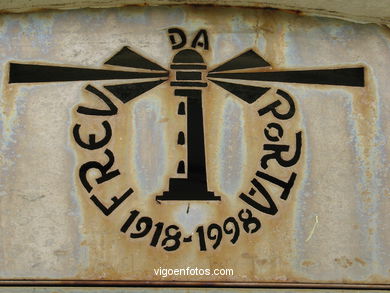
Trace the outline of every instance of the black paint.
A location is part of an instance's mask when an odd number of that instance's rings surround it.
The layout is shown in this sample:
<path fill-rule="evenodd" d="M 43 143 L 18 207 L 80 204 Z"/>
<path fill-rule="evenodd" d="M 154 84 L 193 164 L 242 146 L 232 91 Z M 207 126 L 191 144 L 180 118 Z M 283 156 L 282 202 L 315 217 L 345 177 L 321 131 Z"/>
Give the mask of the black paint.
<path fill-rule="evenodd" d="M 103 121 L 102 124 L 105 130 L 105 135 L 100 141 L 96 141 L 96 135 L 94 134 L 89 134 L 89 141 L 90 142 L 86 143 L 81 139 L 80 134 L 80 130 L 81 126 L 80 124 L 76 124 L 73 129 L 73 136 L 78 145 L 85 149 L 92 150 L 98 149 L 106 145 L 110 140 L 112 136 L 112 132 L 111 127 L 108 121 Z"/>
<path fill-rule="evenodd" d="M 251 210 L 247 209 L 243 209 L 239 212 L 238 216 L 241 221 L 242 221 L 243 227 L 246 233 L 252 233 L 250 234 L 257 232 L 261 227 L 261 223 L 259 219 L 253 216 Z"/>
<path fill-rule="evenodd" d="M 198 71 L 198 72 L 177 71 L 176 74 L 176 79 L 179 80 L 201 80 L 201 72 Z"/>
<path fill-rule="evenodd" d="M 184 145 L 185 143 L 185 137 L 184 132 L 180 131 L 178 134 L 178 139 L 177 144 L 180 145 Z"/>
<path fill-rule="evenodd" d="M 184 146 L 187 139 L 187 161 L 180 161 L 177 168 L 177 174 L 185 174 L 187 165 L 187 178 L 170 178 L 169 190 L 156 198 L 158 200 L 221 200 L 208 190 L 203 121 L 202 96 L 202 88 L 208 87 L 207 81 L 201 79 L 207 68 L 200 51 L 209 49 L 209 40 L 206 30 L 200 29 L 193 39 L 187 43 L 187 37 L 183 30 L 176 28 L 169 28 L 168 34 L 173 50 L 181 49 L 172 59 L 171 69 L 176 70 L 170 76 L 177 79 L 171 81 L 170 85 L 175 87 L 175 96 L 187 98 L 187 108 L 184 102 L 179 102 L 177 115 L 187 115 L 187 138 L 182 131 L 178 134 L 177 143 Z M 168 79 L 169 74 L 163 67 L 133 51 L 128 47 L 124 47 L 104 64 L 112 66 L 119 66 L 121 70 L 93 69 L 46 65 L 10 63 L 9 83 L 57 82 L 69 81 L 131 79 L 152 78 L 157 80 L 135 83 L 105 85 L 107 90 L 124 103 L 126 103 L 159 85 Z M 254 103 L 271 88 L 252 86 L 228 82 L 233 79 L 240 80 L 354 86 L 364 87 L 364 67 L 331 69 L 272 71 L 271 65 L 253 50 L 249 49 L 210 71 L 207 77 L 212 78 L 227 79 L 228 81 L 215 80 L 211 81 L 249 104 Z M 259 180 L 266 180 L 283 188 L 281 198 L 286 200 L 295 181 L 297 175 L 292 173 L 289 180 L 285 182 L 258 170 L 252 182 L 253 186 L 247 195 L 243 193 L 239 196 L 243 201 L 259 211 L 273 215 L 277 213 L 276 205 Z M 268 152 L 261 158 L 260 165 L 266 170 L 269 160 L 274 160 L 282 167 L 294 166 L 300 158 L 302 145 L 301 131 L 296 135 L 295 152 L 287 158 L 290 145 L 268 143 L 263 145 L 263 149 Z M 202 225 L 197 230 L 201 250 L 206 250 L 206 233 L 209 240 L 214 241 L 213 248 L 217 248 L 222 240 L 222 231 L 233 236 L 231 240 L 233 244 L 237 241 L 240 231 L 238 223 L 235 218 L 229 217 L 222 227 L 215 223 L 211 224 L 206 231 Z M 94 167 L 102 174 L 95 182 L 100 184 L 121 174 L 118 169 L 110 170 L 114 163 L 114 155 L 110 150 L 105 149 L 109 161 L 105 164 L 95 161 L 87 162 L 80 167 L 79 177 L 85 189 L 90 193 L 93 188 L 87 178 L 87 172 Z M 281 98 L 258 110 L 259 116 L 272 114 L 276 119 L 287 120 L 294 116 L 296 110 L 294 102 L 289 94 L 279 89 L 276 93 Z M 159 222 L 156 226 L 150 245 L 157 246 L 162 232 L 166 231 L 161 246 L 168 251 L 176 250 L 180 245 L 180 229 L 172 224 L 165 229 L 164 223 Z M 80 147 L 91 150 L 102 148 L 110 141 L 112 134 L 110 125 L 105 120 L 102 124 L 105 131 L 104 137 L 96 142 L 96 134 L 89 134 L 87 143 L 80 138 L 81 125 L 75 124 L 73 131 L 74 139 Z M 118 110 L 114 103 L 102 92 L 89 84 L 85 89 L 95 95 L 105 103 L 107 108 L 102 110 L 79 106 L 77 112 L 84 115 L 101 116 L 117 115 Z M 261 222 L 247 209 L 241 211 L 238 215 L 245 232 L 252 233 L 261 228 Z M 153 228 L 151 218 L 143 217 L 136 224 L 137 231 L 130 234 L 133 239 L 146 236 Z M 283 135 L 283 129 L 278 123 L 269 123 L 264 130 L 265 137 L 271 142 L 279 142 Z M 114 204 L 107 209 L 94 194 L 90 199 L 107 215 L 111 213 L 116 204 L 130 195 L 133 190 L 129 189 L 121 198 L 112 197 Z M 134 211 L 120 231 L 126 232 L 138 215 L 139 211 Z M 254 198 L 258 192 L 264 197 L 269 206 L 260 205 Z M 143 69 L 140 72 L 123 71 L 127 68 Z M 289 106 L 287 110 L 279 111 L 286 102 Z M 270 129 L 276 129 L 278 135 L 271 134 Z M 239 72 L 247 69 L 253 69 L 252 72 Z M 147 70 L 161 72 L 144 72 Z"/>
<path fill-rule="evenodd" d="M 86 86 L 86 90 L 94 94 L 103 101 L 105 102 L 105 103 L 109 108 L 109 110 L 104 110 L 87 108 L 87 107 L 80 106 L 77 108 L 77 112 L 81 114 L 96 116 L 112 116 L 117 114 L 118 110 L 117 108 L 112 102 L 109 98 L 100 91 L 94 87 L 90 85 Z"/>
<path fill-rule="evenodd" d="M 203 122 L 202 99 L 202 94 L 201 90 L 182 89 L 184 90 L 175 90 L 175 96 L 183 97 L 187 97 L 187 146 L 188 154 L 187 167 L 188 169 L 187 178 L 170 178 L 169 191 L 164 192 L 162 196 L 157 196 L 156 200 L 220 200 L 220 196 L 215 196 L 213 192 L 208 192 L 207 181 L 206 163 L 205 152 L 204 133 Z"/>
<path fill-rule="evenodd" d="M 104 87 L 124 103 L 126 103 L 139 96 L 166 81 L 167 80 L 156 80 L 158 81 L 143 82 L 139 83 L 124 84 L 116 85 L 106 86 Z"/>
<path fill-rule="evenodd" d="M 122 226 L 120 230 L 122 233 L 126 233 L 132 224 L 139 214 L 139 211 L 137 210 L 132 210 L 130 213 L 130 215 L 126 221 Z"/>
<path fill-rule="evenodd" d="M 119 205 L 123 202 L 133 193 L 133 189 L 131 188 L 129 188 L 120 198 L 114 197 L 111 199 L 113 203 L 108 208 L 94 195 L 93 194 L 90 198 L 98 208 L 102 211 L 105 216 L 109 216 Z"/>
<path fill-rule="evenodd" d="M 164 223 L 160 222 L 154 225 L 156 228 L 156 229 L 153 236 L 151 241 L 150 246 L 156 247 L 159 241 L 160 235 L 161 237 L 162 230 L 164 226 Z"/>
<path fill-rule="evenodd" d="M 283 103 L 279 100 L 275 101 L 263 108 L 258 111 L 259 116 L 261 116 L 267 114 L 268 112 L 272 112 L 272 113 L 277 119 L 281 119 L 284 120 L 289 119 L 293 117 L 295 113 L 295 104 L 292 98 L 285 91 L 278 89 L 276 93 L 277 94 L 286 100 L 289 105 L 289 110 L 285 113 L 281 113 L 278 111 L 278 107 Z"/>
<path fill-rule="evenodd" d="M 302 143 L 302 132 L 298 132 L 296 135 L 296 144 L 295 151 L 293 155 L 290 159 L 285 159 L 286 155 L 282 156 L 282 153 L 287 153 L 291 147 L 289 145 L 269 144 L 264 144 L 263 149 L 267 151 L 273 151 L 272 153 L 264 155 L 261 159 L 261 166 L 264 170 L 268 168 L 268 161 L 273 159 L 276 160 L 279 165 L 285 167 L 289 167 L 295 165 L 298 161 L 300 157 L 301 153 Z"/>
<path fill-rule="evenodd" d="M 214 72 L 243 69 L 252 68 L 263 67 L 267 67 L 271 65 L 260 56 L 251 49 L 247 51 L 234 58 L 210 71 L 211 73 Z"/>
<path fill-rule="evenodd" d="M 220 245 L 222 239 L 223 231 L 222 233 L 222 228 L 218 225 L 214 223 L 213 223 L 211 224 L 210 224 L 207 230 L 207 237 L 211 240 L 215 240 L 215 242 L 212 246 L 214 250 L 215 249 Z"/>
<path fill-rule="evenodd" d="M 221 87 L 230 92 L 241 99 L 250 104 L 254 102 L 268 91 L 270 88 L 259 87 L 246 85 L 231 83 L 214 80 L 210 80 L 214 83 Z"/>
<path fill-rule="evenodd" d="M 105 153 L 108 158 L 108 162 L 104 165 L 96 161 L 91 161 L 84 164 L 80 167 L 79 172 L 79 176 L 80 180 L 84 187 L 88 192 L 92 192 L 92 187 L 87 178 L 87 172 L 91 169 L 98 169 L 101 174 L 101 176 L 96 179 L 96 184 L 100 184 L 113 178 L 120 175 L 120 171 L 118 169 L 110 171 L 110 170 L 114 163 L 115 159 L 113 153 L 108 149 L 106 149 L 104 153 Z"/>
<path fill-rule="evenodd" d="M 161 71 L 168 71 L 159 65 L 149 60 L 144 57 L 133 51 L 128 47 L 123 47 L 121 50 L 108 60 L 105 64 L 126 67 L 144 69 L 154 70 Z"/>
<path fill-rule="evenodd" d="M 183 238 L 183 242 L 192 242 L 192 236 L 188 236 L 188 237 Z"/>
<path fill-rule="evenodd" d="M 179 104 L 178 111 L 178 115 L 183 115 L 187 114 L 185 112 L 185 104 L 184 102 L 180 102 Z"/>
<path fill-rule="evenodd" d="M 137 210 L 132 210 L 128 218 L 122 226 L 120 230 L 123 233 L 127 233 L 134 223 L 136 232 L 129 232 L 129 238 L 142 238 L 148 236 L 154 227 L 155 227 L 151 237 L 150 246 L 157 247 L 159 243 L 162 248 L 167 251 L 175 251 L 180 248 L 182 243 L 190 243 L 194 241 L 193 237 L 198 238 L 199 247 L 200 251 L 206 251 L 210 241 L 213 249 L 217 249 L 220 245 L 225 235 L 232 235 L 230 241 L 234 245 L 239 239 L 241 229 L 239 224 L 241 224 L 244 231 L 251 234 L 259 231 L 261 227 L 261 223 L 259 219 L 253 215 L 251 210 L 247 209 L 241 209 L 238 213 L 239 222 L 235 217 L 227 217 L 222 225 L 212 223 L 206 227 L 202 225 L 197 227 L 196 233 L 182 238 L 182 233 L 179 227 L 175 225 L 167 225 L 163 222 L 159 222 L 153 225 L 153 218 L 144 216 L 138 219 L 140 212 Z"/>
<path fill-rule="evenodd" d="M 165 237 L 162 242 L 163 249 L 167 251 L 174 251 L 178 249 L 180 245 L 180 239 L 182 234 L 179 227 L 175 225 L 170 225 L 166 228 L 165 233 Z M 172 234 L 169 232 L 173 231 L 174 233 Z M 171 245 L 168 244 L 171 243 Z"/>
<path fill-rule="evenodd" d="M 184 49 L 176 54 L 173 59 L 172 63 L 174 64 L 181 63 L 187 64 L 196 63 L 203 64 L 204 62 L 203 57 L 196 51 L 192 49 Z"/>
<path fill-rule="evenodd" d="M 264 133 L 267 139 L 273 142 L 277 142 L 278 141 L 282 138 L 284 133 L 283 129 L 280 124 L 276 123 L 269 123 L 265 129 L 264 128 Z M 274 136 L 270 134 L 270 129 L 276 129 L 278 133 L 277 136 Z"/>
<path fill-rule="evenodd" d="M 249 72 L 231 73 L 209 73 L 208 77 L 221 78 L 245 80 L 281 82 L 294 83 L 316 84 L 329 85 L 338 85 L 349 86 L 364 87 L 364 67 L 359 67 L 357 68 L 325 69 L 321 70 L 308 70 L 286 71 Z"/>
<path fill-rule="evenodd" d="M 177 169 L 177 173 L 180 174 L 185 174 L 185 162 L 183 161 L 179 161 Z"/>
<path fill-rule="evenodd" d="M 185 46 L 187 39 L 185 33 L 181 29 L 177 28 L 169 28 L 168 31 L 170 42 L 171 40 L 172 48 L 173 50 L 178 49 L 179 49 Z M 178 39 L 179 37 L 180 39 L 180 40 Z M 177 37 L 174 36 L 176 35 Z"/>
<path fill-rule="evenodd" d="M 48 82 L 84 81 L 99 80 L 130 79 L 150 78 L 167 77 L 169 72 L 158 73 L 154 72 L 134 72 L 111 70 L 68 67 L 49 65 L 25 64 L 10 63 L 9 83 L 25 83 Z"/>
<path fill-rule="evenodd" d="M 151 218 L 149 217 L 141 217 L 137 222 L 136 227 L 137 233 L 130 233 L 130 238 L 135 238 L 133 239 L 140 238 L 141 238 L 147 235 L 150 231 L 153 223 Z"/>
<path fill-rule="evenodd" d="M 278 211 L 277 207 L 273 200 L 271 196 L 261 183 L 255 178 L 251 181 L 253 185 L 261 195 L 267 202 L 269 206 L 265 206 L 252 198 L 256 195 L 251 195 L 249 196 L 243 193 L 240 194 L 239 198 L 240 198 L 249 205 L 261 212 L 271 215 L 275 215 Z M 258 200 L 261 201 L 263 200 Z"/>
<path fill-rule="evenodd" d="M 256 174 L 257 177 L 264 179 L 284 189 L 280 197 L 282 199 L 286 201 L 292 188 L 293 186 L 297 175 L 294 171 L 291 175 L 288 181 L 286 182 L 279 179 L 268 174 L 264 173 L 260 171 L 257 171 Z"/>
<path fill-rule="evenodd" d="M 175 71 L 174 74 L 176 80 L 172 80 L 170 84 L 175 87 L 183 87 L 187 88 L 196 87 L 207 87 L 207 83 L 202 80 L 202 72 L 198 70 L 199 71 L 190 70 L 192 71 Z M 173 58 L 173 62 L 171 68 L 177 65 L 183 66 L 188 69 L 188 67 L 197 66 L 205 66 L 202 56 L 196 51 L 192 49 L 185 49 L 178 52 Z"/>
<path fill-rule="evenodd" d="M 207 67 L 206 65 L 196 64 L 173 64 L 169 67 L 172 69 L 186 69 L 190 70 L 199 69 L 207 69 Z"/>
<path fill-rule="evenodd" d="M 192 47 L 194 48 L 199 47 L 203 48 L 204 50 L 208 50 L 209 48 L 208 34 L 207 34 L 206 30 L 202 29 L 201 29 L 194 38 L 192 43 L 191 46 Z"/>
<path fill-rule="evenodd" d="M 207 83 L 201 82 L 171 82 L 170 84 L 171 86 L 180 87 L 207 87 Z"/>
<path fill-rule="evenodd" d="M 240 229 L 237 220 L 233 217 L 229 217 L 224 221 L 223 228 L 225 233 L 228 234 L 233 234 L 233 236 L 231 240 L 230 240 L 232 244 L 235 244 L 237 241 L 240 235 Z M 232 225 L 228 225 L 231 224 L 234 226 L 231 228 L 228 227 Z"/>
<path fill-rule="evenodd" d="M 206 251 L 207 249 L 205 239 L 204 227 L 202 226 L 198 226 L 196 232 L 198 233 L 198 237 L 199 243 L 200 251 Z"/>

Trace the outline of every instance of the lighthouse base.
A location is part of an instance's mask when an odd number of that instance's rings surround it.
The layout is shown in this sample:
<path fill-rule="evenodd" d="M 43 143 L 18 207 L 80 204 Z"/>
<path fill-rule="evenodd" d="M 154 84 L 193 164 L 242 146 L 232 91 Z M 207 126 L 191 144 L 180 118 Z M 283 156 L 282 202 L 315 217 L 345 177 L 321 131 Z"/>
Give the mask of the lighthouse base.
<path fill-rule="evenodd" d="M 161 201 L 195 201 L 219 201 L 221 200 L 220 196 L 217 196 L 212 192 L 207 191 L 207 188 L 205 184 L 194 184 L 194 182 L 187 179 L 175 178 L 170 180 L 169 191 L 162 193 L 164 195 L 156 196 L 156 200 Z"/>

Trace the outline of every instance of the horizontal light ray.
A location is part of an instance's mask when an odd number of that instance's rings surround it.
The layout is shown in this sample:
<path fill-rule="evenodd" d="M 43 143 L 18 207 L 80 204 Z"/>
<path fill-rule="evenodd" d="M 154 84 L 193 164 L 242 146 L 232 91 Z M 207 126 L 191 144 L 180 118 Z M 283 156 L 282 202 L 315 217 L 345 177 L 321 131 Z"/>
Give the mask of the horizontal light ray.
<path fill-rule="evenodd" d="M 82 81 L 93 80 L 103 80 L 126 79 L 156 78 L 163 77 L 167 77 L 169 73 L 167 72 L 134 72 L 111 70 L 70 67 L 66 67 L 54 65 L 23 64 L 15 63 L 10 63 L 9 83 L 25 83 L 48 82 Z"/>
<path fill-rule="evenodd" d="M 289 82 L 288 83 L 316 84 L 331 85 L 336 85 L 349 86 L 364 87 L 364 67 L 357 67 L 355 68 L 327 69 L 317 70 L 298 70 L 284 71 L 250 72 L 220 73 L 209 73 L 208 77 L 243 80 L 258 81 Z"/>

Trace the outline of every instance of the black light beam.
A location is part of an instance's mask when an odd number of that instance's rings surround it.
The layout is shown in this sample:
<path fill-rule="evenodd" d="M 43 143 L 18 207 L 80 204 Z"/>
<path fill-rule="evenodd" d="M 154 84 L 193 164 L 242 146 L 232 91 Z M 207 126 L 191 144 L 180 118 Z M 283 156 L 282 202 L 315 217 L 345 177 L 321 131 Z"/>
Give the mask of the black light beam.
<path fill-rule="evenodd" d="M 256 81 L 284 82 L 291 83 L 315 84 L 330 85 L 338 85 L 347 86 L 364 87 L 364 67 L 359 67 L 355 68 L 330 69 L 316 70 L 307 70 L 285 71 L 273 71 L 251 72 L 229 73 L 209 73 L 208 78 L 219 78 L 234 79 Z"/>
<path fill-rule="evenodd" d="M 254 102 L 263 95 L 271 88 L 267 87 L 260 87 L 238 84 L 218 81 L 216 80 L 210 80 L 214 83 L 221 87 L 230 92 L 241 99 L 250 104 Z"/>
<path fill-rule="evenodd" d="M 168 77 L 169 72 L 132 72 L 112 70 L 94 69 L 71 67 L 65 67 L 53 65 L 22 64 L 16 63 L 10 63 L 9 83 L 25 83 L 48 82 L 82 81 L 95 80 L 131 79 L 152 78 Z"/>
<path fill-rule="evenodd" d="M 151 70 L 166 71 L 164 68 L 150 60 L 149 60 L 144 57 L 133 51 L 128 47 L 124 47 L 106 62 L 104 63 L 110 65 L 127 67 L 136 68 L 147 69 Z"/>

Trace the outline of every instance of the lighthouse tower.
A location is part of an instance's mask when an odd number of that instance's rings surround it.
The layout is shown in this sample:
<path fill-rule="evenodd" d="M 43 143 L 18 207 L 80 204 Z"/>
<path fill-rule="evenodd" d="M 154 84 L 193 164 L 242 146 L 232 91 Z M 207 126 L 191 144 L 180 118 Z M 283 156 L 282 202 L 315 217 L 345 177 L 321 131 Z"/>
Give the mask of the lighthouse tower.
<path fill-rule="evenodd" d="M 174 95 L 187 100 L 187 108 L 184 102 L 179 102 L 178 115 L 187 115 L 187 135 L 180 131 L 178 134 L 177 144 L 187 144 L 187 162 L 180 161 L 177 169 L 178 173 L 185 173 L 185 164 L 187 164 L 187 178 L 171 178 L 169 182 L 169 190 L 162 195 L 155 198 L 158 200 L 182 200 L 187 201 L 200 200 L 204 201 L 215 200 L 220 200 L 220 196 L 215 196 L 213 192 L 208 191 L 207 179 L 204 132 L 202 102 L 202 89 L 208 85 L 205 80 L 207 67 L 202 57 L 198 52 L 192 49 L 185 49 L 178 52 L 174 57 L 171 66 L 174 79 L 171 84 L 174 88 Z"/>

